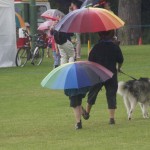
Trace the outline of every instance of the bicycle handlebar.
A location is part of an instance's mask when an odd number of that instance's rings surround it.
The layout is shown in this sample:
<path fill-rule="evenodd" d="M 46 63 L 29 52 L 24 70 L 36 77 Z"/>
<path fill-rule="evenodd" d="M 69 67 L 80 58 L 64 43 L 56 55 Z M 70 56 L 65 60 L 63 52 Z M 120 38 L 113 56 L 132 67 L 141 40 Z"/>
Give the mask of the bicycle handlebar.
<path fill-rule="evenodd" d="M 37 38 L 41 37 L 40 38 L 44 36 L 41 34 L 34 34 L 33 36 L 29 35 L 28 31 L 24 29 L 22 29 L 23 33 L 28 37 L 32 38 L 33 37 L 39 37 Z"/>
<path fill-rule="evenodd" d="M 27 36 L 29 38 L 29 41 L 34 40 L 35 43 L 38 43 L 41 42 L 42 39 L 44 41 L 43 39 L 43 34 L 35 34 L 32 36 L 28 33 L 28 31 L 24 29 L 22 29 L 22 30 L 25 36 Z M 33 37 L 35 37 L 33 38 Z M 34 38 L 36 38 L 34 39 Z"/>
<path fill-rule="evenodd" d="M 29 37 L 31 40 L 32 38 L 31 34 L 30 36 L 27 30 L 23 29 L 22 30 L 25 36 Z"/>

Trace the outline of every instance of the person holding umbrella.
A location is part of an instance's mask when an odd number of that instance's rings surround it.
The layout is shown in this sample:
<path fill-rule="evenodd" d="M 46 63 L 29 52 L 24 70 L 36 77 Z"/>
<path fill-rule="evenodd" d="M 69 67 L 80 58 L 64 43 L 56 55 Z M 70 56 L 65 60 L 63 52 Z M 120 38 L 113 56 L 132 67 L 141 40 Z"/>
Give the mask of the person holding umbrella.
<path fill-rule="evenodd" d="M 70 107 L 74 108 L 73 109 L 74 114 L 76 122 L 75 127 L 76 131 L 78 129 L 82 129 L 82 124 L 81 117 L 83 114 L 84 113 L 82 107 L 82 99 L 87 95 L 85 94 L 89 91 L 89 87 L 82 87 L 84 88 L 74 89 L 65 89 L 64 91 L 65 95 L 69 97 L 70 103 Z"/>
<path fill-rule="evenodd" d="M 109 79 L 113 76 L 113 73 L 103 66 L 93 62 L 89 61 L 77 61 L 75 62 L 64 64 L 54 69 L 43 79 L 41 83 L 42 87 L 43 87 L 55 90 L 64 90 L 65 95 L 69 97 L 70 105 L 73 109 L 74 114 L 76 123 L 75 125 L 75 129 L 82 129 L 82 124 L 81 119 L 83 112 L 81 104 L 82 104 L 82 100 L 85 96 L 88 91 L 89 91 L 89 87 L 90 87 L 98 83 L 100 83 L 104 82 Z"/>
<path fill-rule="evenodd" d="M 73 34 L 74 33 L 70 33 L 60 32 L 56 30 L 55 31 L 55 27 L 59 22 L 62 18 L 60 17 L 58 21 L 57 19 L 54 23 L 54 27 L 53 32 L 54 39 L 58 47 L 59 52 L 61 57 L 60 58 L 60 65 L 70 62 L 74 62 L 75 60 L 75 52 L 74 47 L 71 41 L 71 37 Z"/>
<path fill-rule="evenodd" d="M 95 62 L 100 64 L 107 68 L 108 69 L 114 73 L 113 77 L 102 84 L 101 83 L 97 84 L 91 88 L 88 94 L 87 104 L 86 106 L 86 110 L 83 109 L 84 113 L 83 114 L 83 118 L 87 120 L 88 118 L 89 120 L 89 114 L 93 105 L 94 105 L 98 94 L 102 87 L 103 86 L 105 87 L 106 91 L 107 105 L 108 103 L 109 118 L 110 116 L 109 124 L 115 124 L 115 109 L 117 108 L 116 101 L 116 94 L 118 86 L 117 75 L 117 71 L 120 71 L 120 69 L 122 65 L 124 59 L 121 50 L 117 44 L 114 44 L 113 39 L 115 32 L 114 30 L 111 30 L 107 31 L 103 31 L 98 33 L 100 38 L 99 42 L 94 46 L 89 54 L 89 61 Z M 117 69 L 116 67 L 117 65 Z"/>

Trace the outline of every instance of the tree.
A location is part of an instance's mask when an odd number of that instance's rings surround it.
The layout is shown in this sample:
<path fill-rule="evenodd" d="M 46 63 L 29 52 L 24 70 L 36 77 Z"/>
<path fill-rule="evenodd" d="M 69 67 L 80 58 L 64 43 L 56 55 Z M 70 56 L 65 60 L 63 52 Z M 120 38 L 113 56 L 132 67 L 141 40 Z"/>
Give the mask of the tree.
<path fill-rule="evenodd" d="M 125 22 L 125 26 L 119 30 L 118 35 L 118 36 L 121 41 L 121 43 L 126 45 L 131 44 L 137 44 L 139 39 L 141 36 L 141 0 L 119 0 L 118 11 L 118 16 L 124 20 Z"/>
<path fill-rule="evenodd" d="M 145 1 L 143 0 L 142 2 L 142 6 L 141 10 L 142 8 L 141 14 L 141 18 L 142 26 L 141 31 L 142 29 L 142 38 L 143 44 L 150 44 L 150 33 L 149 35 L 150 31 L 150 11 L 149 7 L 150 5 L 150 1 Z"/>
<path fill-rule="evenodd" d="M 71 1 L 72 0 L 49 0 L 50 3 L 52 8 L 55 9 L 57 9 L 61 11 L 66 14 L 69 12 L 69 8 Z"/>

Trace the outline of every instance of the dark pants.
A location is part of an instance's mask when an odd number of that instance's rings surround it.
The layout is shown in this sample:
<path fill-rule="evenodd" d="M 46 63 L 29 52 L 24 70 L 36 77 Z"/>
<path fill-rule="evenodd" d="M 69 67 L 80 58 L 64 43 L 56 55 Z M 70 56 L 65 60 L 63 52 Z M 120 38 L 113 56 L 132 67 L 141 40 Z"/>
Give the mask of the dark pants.
<path fill-rule="evenodd" d="M 82 104 L 82 100 L 85 96 L 85 94 L 81 94 L 77 95 L 69 97 L 70 101 L 70 107 L 74 107 L 74 108 L 81 105 Z"/>
<path fill-rule="evenodd" d="M 116 109 L 116 95 L 118 86 L 117 75 L 118 74 L 114 74 L 112 78 L 103 83 L 101 83 L 97 84 L 92 87 L 91 88 L 88 94 L 88 98 L 87 103 L 91 105 L 94 105 L 98 94 L 102 87 L 103 86 L 105 87 L 106 91 L 106 95 L 108 107 L 108 109 Z"/>

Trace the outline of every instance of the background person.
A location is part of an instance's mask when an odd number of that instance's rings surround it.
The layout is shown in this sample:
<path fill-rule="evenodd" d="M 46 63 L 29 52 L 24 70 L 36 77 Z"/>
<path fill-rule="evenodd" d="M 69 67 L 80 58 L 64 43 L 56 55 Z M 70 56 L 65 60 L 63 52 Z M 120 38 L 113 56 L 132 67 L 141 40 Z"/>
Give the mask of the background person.
<path fill-rule="evenodd" d="M 80 34 L 79 33 L 75 33 L 76 37 L 76 48 L 75 46 L 77 56 L 75 57 L 77 58 L 81 58 L 81 41 Z M 72 0 L 71 3 L 70 8 L 69 6 L 69 11 L 73 11 L 80 8 L 82 4 L 82 2 L 78 0 Z"/>
<path fill-rule="evenodd" d="M 59 50 L 55 41 L 53 33 L 54 31 L 53 32 L 53 27 L 51 28 L 50 29 L 51 36 L 49 37 L 48 42 L 51 43 L 51 47 L 54 61 L 53 68 L 55 68 L 59 66 L 60 64 L 60 57 Z"/>
<path fill-rule="evenodd" d="M 50 32 L 50 29 L 46 29 L 48 30 L 45 30 L 46 35 L 47 37 L 46 36 L 47 40 L 47 44 L 46 53 L 47 54 L 46 57 L 49 58 L 50 58 L 50 50 L 52 47 L 52 45 L 50 41 L 51 36 L 52 36 Z"/>
<path fill-rule="evenodd" d="M 75 59 L 75 52 L 74 47 L 71 41 L 71 39 L 72 33 L 68 33 L 56 31 L 55 28 L 56 24 L 61 20 L 61 17 L 58 16 L 59 19 L 55 21 L 53 25 L 54 29 L 53 31 L 54 39 L 57 45 L 58 51 L 59 49 L 60 59 L 60 65 L 70 62 L 74 62 L 75 61 L 74 57 Z"/>
<path fill-rule="evenodd" d="M 61 58 L 60 59 L 60 63 L 61 65 L 69 62 L 74 62 L 75 60 L 74 61 L 75 54 L 74 47 L 71 41 L 70 34 L 62 32 L 57 32 L 59 31 L 54 30 L 54 38 L 56 43 L 58 47 Z"/>

